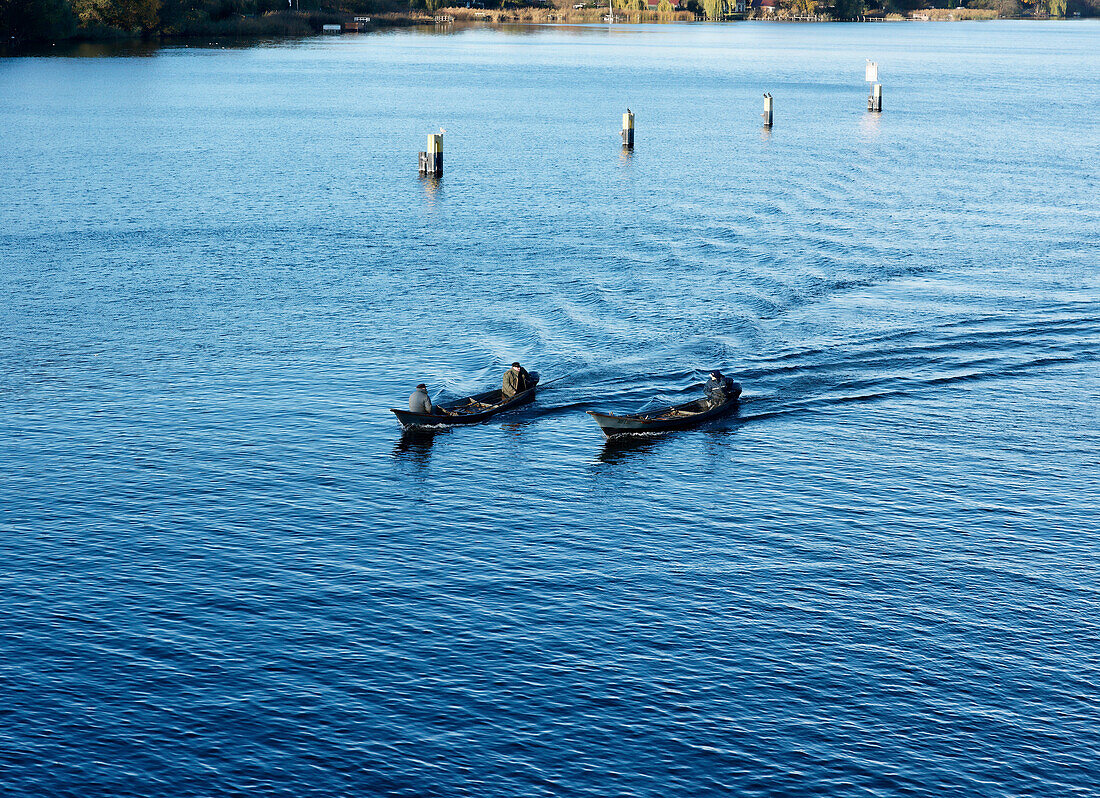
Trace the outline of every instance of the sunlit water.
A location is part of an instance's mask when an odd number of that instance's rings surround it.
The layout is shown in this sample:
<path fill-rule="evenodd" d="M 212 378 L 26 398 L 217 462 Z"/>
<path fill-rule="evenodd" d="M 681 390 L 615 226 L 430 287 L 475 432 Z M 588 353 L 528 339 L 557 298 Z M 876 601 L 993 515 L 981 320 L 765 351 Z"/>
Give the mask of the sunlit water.
<path fill-rule="evenodd" d="M 1100 471 L 1099 24 L 712 25 L 402 32 L 233 49 L 172 47 L 130 55 L 0 59 L 0 685 L 0 791 L 6 795 L 305 796 L 1095 795 L 1100 754 Z M 448 398 L 492 387 L 513 358 L 555 381 L 525 411 L 437 436 L 402 436 L 391 413 L 421 380 Z M 625 409 L 693 397 L 710 367 L 731 372 L 746 388 L 739 416 L 696 431 L 608 446 L 584 409 Z M 447 174 L 438 186 L 416 178 L 416 152 L 443 126 Z M 880 62 L 885 113 L 867 115 L 864 58 Z M 637 113 L 637 148 L 624 155 L 617 131 L 626 106 Z M 775 130 L 760 129 L 763 92 L 775 95 Z"/>

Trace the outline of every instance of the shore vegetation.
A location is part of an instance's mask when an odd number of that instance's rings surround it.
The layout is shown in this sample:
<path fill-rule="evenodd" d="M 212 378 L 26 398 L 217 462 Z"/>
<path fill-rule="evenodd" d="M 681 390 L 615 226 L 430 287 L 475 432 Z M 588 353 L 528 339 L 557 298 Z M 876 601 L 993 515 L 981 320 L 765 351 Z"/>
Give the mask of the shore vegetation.
<path fill-rule="evenodd" d="M 1 0 L 0 5 L 0 47 L 44 41 L 189 37 L 264 37 L 301 36 L 320 33 L 324 25 L 353 26 L 354 17 L 371 19 L 355 26 L 359 29 L 388 25 L 472 22 L 536 24 L 543 23 L 595 23 L 607 21 L 610 12 L 615 22 L 649 22 L 728 21 L 745 19 L 786 20 L 857 20 L 1047 18 L 1100 15 L 1100 0 L 609 0 L 574 0 L 469 0 L 460 4 L 443 0 Z"/>

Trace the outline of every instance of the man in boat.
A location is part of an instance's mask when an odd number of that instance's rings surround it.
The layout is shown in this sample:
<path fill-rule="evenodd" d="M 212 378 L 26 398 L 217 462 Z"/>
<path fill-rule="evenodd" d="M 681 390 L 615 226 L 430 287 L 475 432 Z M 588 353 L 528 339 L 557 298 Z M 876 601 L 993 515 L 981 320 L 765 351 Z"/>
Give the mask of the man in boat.
<path fill-rule="evenodd" d="M 429 396 L 428 396 L 426 384 L 422 383 L 416 386 L 416 389 L 409 399 L 409 410 L 413 413 L 432 415 L 446 415 L 446 411 L 433 406 Z"/>
<path fill-rule="evenodd" d="M 506 401 L 512 398 L 517 394 L 527 390 L 531 387 L 531 379 L 529 373 L 521 366 L 519 362 L 513 362 L 509 370 L 504 373 L 502 395 L 504 400 Z"/>
<path fill-rule="evenodd" d="M 712 407 L 723 404 L 736 395 L 735 383 L 731 378 L 724 376 L 718 369 L 710 372 L 709 378 L 704 387 L 704 393 L 706 398 L 710 403 Z"/>

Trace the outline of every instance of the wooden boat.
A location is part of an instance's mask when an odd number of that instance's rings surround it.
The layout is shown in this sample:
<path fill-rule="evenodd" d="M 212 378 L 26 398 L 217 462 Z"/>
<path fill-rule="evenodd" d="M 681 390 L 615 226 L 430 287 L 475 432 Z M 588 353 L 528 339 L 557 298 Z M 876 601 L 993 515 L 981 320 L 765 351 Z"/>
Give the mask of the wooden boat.
<path fill-rule="evenodd" d="M 507 400 L 503 400 L 502 389 L 497 389 L 436 406 L 445 411 L 443 415 L 415 413 L 406 410 L 390 409 L 397 417 L 403 428 L 422 427 L 440 427 L 473 424 L 484 421 L 500 413 L 528 404 L 534 400 L 539 379 L 538 372 L 530 372 L 532 383 L 531 387 Z"/>
<path fill-rule="evenodd" d="M 723 404 L 713 405 L 706 398 L 642 413 L 618 415 L 587 411 L 595 420 L 608 438 L 619 435 L 646 434 L 688 428 L 729 413 L 738 406 L 741 387 L 739 383 L 734 383 L 734 392 Z"/>

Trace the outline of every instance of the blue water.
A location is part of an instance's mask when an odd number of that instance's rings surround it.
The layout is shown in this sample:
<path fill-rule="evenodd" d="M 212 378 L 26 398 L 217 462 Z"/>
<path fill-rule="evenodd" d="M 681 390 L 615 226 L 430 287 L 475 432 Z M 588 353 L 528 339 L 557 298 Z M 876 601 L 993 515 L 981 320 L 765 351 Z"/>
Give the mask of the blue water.
<path fill-rule="evenodd" d="M 646 26 L 409 31 L 234 48 L 84 49 L 0 63 L 0 794 L 15 796 L 1060 796 L 1100 795 L 1100 244 L 1100 23 Z M 526 411 L 448 433 L 403 436 L 391 413 L 421 380 L 441 399 L 487 389 L 514 358 L 554 381 Z M 608 445 L 583 409 L 629 409 L 697 396 L 704 373 L 719 366 L 745 387 L 739 415 L 699 430 Z M 416 153 L 439 127 L 446 127 L 443 182 L 417 179 Z M 864 58 L 880 62 L 885 112 L 867 115 Z M 622 154 L 617 129 L 627 105 L 637 113 L 637 148 Z M 760 129 L 763 91 L 775 95 L 775 129 Z"/>

